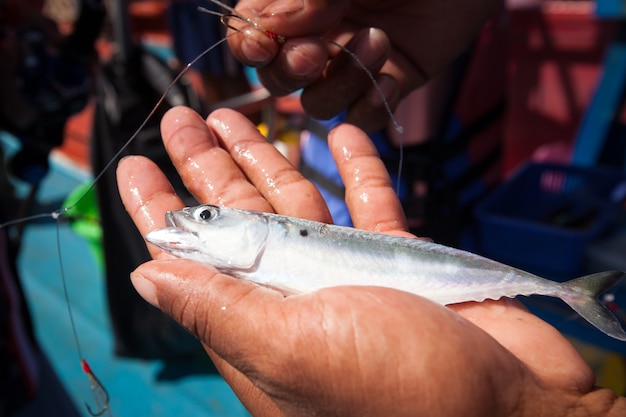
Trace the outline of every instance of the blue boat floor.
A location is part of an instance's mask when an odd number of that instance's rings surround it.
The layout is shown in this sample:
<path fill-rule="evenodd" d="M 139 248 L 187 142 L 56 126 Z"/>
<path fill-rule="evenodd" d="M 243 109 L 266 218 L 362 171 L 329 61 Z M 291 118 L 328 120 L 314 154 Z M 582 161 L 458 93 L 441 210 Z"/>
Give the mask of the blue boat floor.
<path fill-rule="evenodd" d="M 72 330 L 60 272 L 59 249 L 62 257 L 65 280 L 82 354 L 109 393 L 111 415 L 118 417 L 194 415 L 198 416 L 243 417 L 249 415 L 229 387 L 216 372 L 181 373 L 186 375 L 179 378 L 166 378 L 163 374 L 175 374 L 176 370 L 157 360 L 138 360 L 116 357 L 113 352 L 114 342 L 107 311 L 104 276 L 85 240 L 78 236 L 61 221 L 59 225 L 57 246 L 57 222 L 51 220 L 28 223 L 25 227 L 18 266 L 25 294 L 33 319 L 37 338 L 53 369 L 81 414 L 88 416 L 84 403 L 94 404 L 88 380 L 81 368 Z M 89 180 L 89 176 L 62 161 L 53 161 L 51 170 L 38 193 L 37 200 L 39 206 L 59 208 L 66 195 L 82 183 Z"/>

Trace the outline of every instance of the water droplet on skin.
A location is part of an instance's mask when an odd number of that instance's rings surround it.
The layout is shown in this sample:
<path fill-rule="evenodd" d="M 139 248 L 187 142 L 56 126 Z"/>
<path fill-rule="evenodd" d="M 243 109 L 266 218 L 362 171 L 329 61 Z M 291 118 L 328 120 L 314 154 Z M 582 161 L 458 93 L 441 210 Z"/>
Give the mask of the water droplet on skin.
<path fill-rule="evenodd" d="M 209 120 L 215 129 L 220 131 L 219 132 L 220 136 L 225 137 L 229 137 L 232 133 L 231 127 L 222 120 L 220 119 L 215 119 L 213 118 Z"/>
<path fill-rule="evenodd" d="M 359 195 L 359 199 L 364 203 L 367 204 L 369 201 L 369 194 L 367 193 L 363 193 Z"/>
<path fill-rule="evenodd" d="M 276 186 L 275 182 L 272 178 L 268 177 L 266 179 L 266 184 L 271 188 L 274 190 L 276 190 Z"/>
<path fill-rule="evenodd" d="M 194 184 L 202 184 L 209 193 L 211 195 L 215 193 L 215 186 L 210 179 L 210 175 L 208 175 L 206 170 L 200 166 L 197 162 L 190 157 L 187 160 L 190 168 L 191 168 L 195 171 L 191 174 L 191 178 Z"/>
<path fill-rule="evenodd" d="M 141 216 L 143 219 L 144 226 L 151 230 L 157 228 L 156 223 L 153 217 L 152 216 L 150 211 L 146 205 L 142 204 L 141 204 L 139 208 L 140 212 L 141 212 Z M 163 219 L 160 220 L 163 221 Z"/>
<path fill-rule="evenodd" d="M 190 166 L 194 168 L 195 169 L 200 169 L 200 167 L 198 163 L 190 157 L 188 157 L 187 160 Z"/>
<path fill-rule="evenodd" d="M 251 151 L 246 147 L 241 145 L 236 145 L 234 148 L 235 153 L 237 154 L 240 159 L 244 159 L 248 161 L 250 165 L 255 165 L 259 162 L 258 161 Z"/>
<path fill-rule="evenodd" d="M 129 182 L 130 190 L 130 192 L 133 198 L 138 205 L 143 205 L 143 201 L 142 200 L 140 191 L 138 187 L 132 186 L 131 185 L 133 181 L 132 182 L 132 178 Z"/>
<path fill-rule="evenodd" d="M 188 160 L 187 161 L 190 171 L 193 170 L 192 174 L 191 172 L 192 177 L 192 181 L 197 182 L 204 182 L 206 177 L 207 177 L 206 172 L 195 160 L 190 157 L 186 159 Z"/>
<path fill-rule="evenodd" d="M 267 186 L 270 190 L 269 191 L 270 195 L 275 194 L 280 194 L 280 189 L 278 189 L 276 185 L 276 181 L 269 175 L 265 169 L 260 170 L 264 174 L 265 178 L 265 181 Z"/>
<path fill-rule="evenodd" d="M 344 157 L 345 160 L 347 161 L 351 159 L 352 155 L 351 151 L 348 148 L 344 147 L 342 149 L 342 153 Z"/>

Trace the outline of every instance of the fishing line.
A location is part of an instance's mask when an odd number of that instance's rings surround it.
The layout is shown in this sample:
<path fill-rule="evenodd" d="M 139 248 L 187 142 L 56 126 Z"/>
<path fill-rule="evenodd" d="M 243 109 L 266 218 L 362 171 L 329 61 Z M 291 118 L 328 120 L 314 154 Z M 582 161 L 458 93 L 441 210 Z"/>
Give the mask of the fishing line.
<path fill-rule="evenodd" d="M 95 411 L 89 404 L 85 403 L 85 406 L 89 414 L 93 416 L 110 415 L 109 402 L 109 395 L 106 389 L 96 376 L 87 361 L 83 356 L 81 345 L 78 335 L 73 312 L 70 300 L 68 288 L 66 281 L 61 245 L 60 232 L 60 215 L 55 212 L 50 216 L 55 220 L 56 226 L 56 238 L 57 254 L 59 261 L 59 267 L 65 303 L 76 350 L 81 368 L 88 378 L 90 383 L 90 386 L 96 405 Z"/>
<path fill-rule="evenodd" d="M 346 46 L 334 41 L 320 37 L 321 40 L 329 43 L 340 48 L 345 52 L 349 54 L 358 65 L 366 74 L 382 99 L 385 109 L 394 128 L 398 134 L 399 142 L 399 157 L 397 174 L 396 193 L 399 197 L 400 193 L 400 188 L 402 172 L 404 160 L 404 128 L 398 123 L 387 99 L 386 99 L 383 91 L 371 72 L 354 52 L 348 49 Z"/>
<path fill-rule="evenodd" d="M 397 121 L 388 101 L 385 96 L 380 86 L 372 73 L 355 53 L 349 49 L 344 45 L 332 40 L 319 37 L 319 39 L 339 48 L 350 56 L 367 76 L 381 98 L 386 112 L 389 118 L 391 123 L 398 134 L 399 142 L 399 157 L 397 175 L 396 194 L 400 196 L 400 188 L 404 158 L 404 129 Z M 285 37 L 274 32 L 267 30 L 256 21 L 239 14 L 234 8 L 225 4 L 218 0 L 208 0 L 231 13 L 229 14 L 223 14 L 202 7 L 198 10 L 220 17 L 220 22 L 227 27 L 235 31 L 235 33 L 241 32 L 241 30 L 229 24 L 229 18 L 234 18 L 247 24 L 263 33 L 271 39 L 282 45 L 286 40 Z"/>
<path fill-rule="evenodd" d="M 236 31 L 230 35 L 227 35 L 205 50 L 185 66 L 170 83 L 147 116 L 131 136 L 105 165 L 74 203 L 50 213 L 41 213 L 0 223 L 0 228 L 4 228 L 12 225 L 44 218 L 56 218 L 63 215 L 77 206 L 93 189 L 100 180 L 141 132 L 154 115 L 159 107 L 164 101 L 171 90 L 176 84 L 189 70 L 193 65 L 231 37 L 236 35 L 240 30 L 230 25 L 228 19 L 235 18 L 248 24 L 255 29 L 260 31 L 278 43 L 284 43 L 286 39 L 282 36 L 266 29 L 257 22 L 241 15 L 233 8 L 217 0 L 208 0 L 226 10 L 231 14 L 224 14 L 200 7 L 200 11 L 220 17 L 221 23 Z M 403 149 L 403 137 L 404 129 L 397 121 L 385 95 L 372 73 L 354 52 L 338 42 L 320 37 L 321 40 L 337 47 L 348 54 L 366 74 L 382 99 L 385 110 L 394 128 L 398 132 L 400 143 L 397 192 L 399 192 L 399 187 L 404 158 Z"/>
<path fill-rule="evenodd" d="M 99 380 L 84 357 L 77 330 L 71 305 L 63 262 L 60 235 L 60 227 L 61 217 L 66 217 L 68 212 L 72 210 L 86 198 L 100 180 L 141 132 L 154 115 L 172 89 L 194 64 L 231 37 L 236 35 L 241 31 L 229 24 L 229 19 L 237 19 L 260 31 L 276 42 L 281 44 L 285 42 L 286 38 L 264 28 L 257 22 L 241 15 L 233 8 L 217 0 L 208 0 L 229 12 L 229 14 L 221 13 L 204 8 L 198 8 L 203 12 L 218 16 L 221 23 L 235 32 L 221 39 L 205 50 L 186 65 L 170 83 L 143 121 L 128 139 L 105 165 L 73 203 L 49 213 L 40 213 L 0 223 L 0 228 L 5 228 L 18 224 L 46 218 L 54 218 L 56 225 L 56 235 L 57 255 L 59 259 L 59 269 L 65 302 L 78 358 L 83 372 L 87 375 L 96 405 L 94 410 L 89 404 L 85 403 L 88 413 L 94 416 L 110 415 L 109 402 L 109 395 L 105 387 Z M 331 40 L 320 38 L 348 53 L 357 64 L 367 75 L 381 97 L 388 115 L 394 128 L 398 132 L 400 139 L 400 153 L 399 160 L 397 190 L 398 194 L 403 162 L 403 128 L 396 120 L 390 106 L 373 74 L 363 63 L 356 54 L 343 45 Z"/>
<path fill-rule="evenodd" d="M 56 223 L 56 234 L 57 254 L 59 261 L 59 267 L 62 284 L 67 311 L 71 326 L 75 347 L 76 347 L 79 360 L 83 358 L 82 351 L 77 332 L 69 295 L 65 277 L 61 247 L 60 234 L 60 216 L 53 214 L 52 217 Z"/>
<path fill-rule="evenodd" d="M 227 41 L 229 37 L 234 35 L 229 35 L 218 41 L 199 55 L 193 60 L 185 66 L 168 86 L 155 105 L 143 121 L 130 137 L 107 163 L 95 177 L 83 193 L 78 198 L 75 202 L 65 207 L 63 207 L 51 213 L 45 213 L 37 214 L 19 219 L 8 221 L 0 224 L 1 228 L 28 221 L 49 217 L 56 218 L 75 208 L 93 189 L 97 183 L 106 173 L 110 168 L 119 158 L 122 154 L 141 132 L 146 125 L 152 118 L 171 90 L 176 84 L 188 71 L 197 61 L 221 44 Z"/>
<path fill-rule="evenodd" d="M 95 409 L 85 402 L 85 407 L 90 415 L 95 416 L 110 415 L 109 402 L 109 395 L 105 387 L 97 377 L 84 357 L 78 335 L 68 290 L 62 255 L 60 233 L 60 222 L 62 217 L 77 206 L 93 189 L 99 181 L 140 133 L 156 112 L 159 107 L 164 101 L 171 90 L 176 84 L 189 70 L 195 63 L 221 44 L 227 41 L 232 34 L 218 41 L 204 51 L 185 66 L 168 86 L 147 116 L 131 136 L 92 180 L 89 185 L 77 199 L 66 207 L 62 207 L 50 213 L 41 213 L 8 221 L 0 224 L 0 229 L 22 223 L 45 218 L 51 218 L 55 220 L 56 226 L 56 237 L 57 255 L 59 259 L 59 270 L 67 312 L 80 365 L 83 372 L 87 375 L 96 405 Z"/>

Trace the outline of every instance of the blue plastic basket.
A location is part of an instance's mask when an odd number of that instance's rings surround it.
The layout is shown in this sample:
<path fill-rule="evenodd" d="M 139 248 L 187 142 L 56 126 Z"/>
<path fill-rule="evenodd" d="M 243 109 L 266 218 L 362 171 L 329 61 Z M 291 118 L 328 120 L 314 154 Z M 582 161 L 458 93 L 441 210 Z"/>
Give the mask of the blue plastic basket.
<path fill-rule="evenodd" d="M 602 168 L 584 168 L 551 164 L 526 164 L 515 175 L 477 206 L 476 214 L 480 227 L 480 241 L 482 249 L 487 256 L 523 269 L 556 279 L 569 279 L 580 271 L 588 242 L 606 230 L 622 200 L 626 183 L 626 176 L 619 171 Z"/>

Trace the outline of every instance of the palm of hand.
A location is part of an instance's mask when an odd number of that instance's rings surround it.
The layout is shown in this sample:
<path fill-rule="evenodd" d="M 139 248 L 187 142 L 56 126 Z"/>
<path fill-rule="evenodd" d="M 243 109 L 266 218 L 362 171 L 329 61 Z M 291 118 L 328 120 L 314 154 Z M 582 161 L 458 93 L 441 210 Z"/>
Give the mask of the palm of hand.
<path fill-rule="evenodd" d="M 200 339 L 227 381 L 254 415 L 404 415 L 512 415 L 537 412 L 529 415 L 561 415 L 591 395 L 603 397 L 596 403 L 608 407 L 612 402 L 606 392 L 589 394 L 594 376 L 567 341 L 558 332 L 512 302 L 505 301 L 442 307 L 414 295 L 383 288 L 363 287 L 341 287 L 287 298 L 275 291 L 220 274 L 212 268 L 184 260 L 173 260 L 151 247 L 155 260 L 140 267 L 132 277 L 138 291 L 181 323 Z M 205 122 L 183 109 L 176 109 L 165 116 L 162 127 L 165 144 L 185 183 L 200 201 L 250 209 L 266 210 L 324 221 L 331 220 L 320 196 L 258 133 L 244 117 L 229 111 L 216 112 Z M 347 187 L 347 200 L 357 227 L 391 233 L 404 233 L 404 223 L 384 168 L 364 134 L 346 125 L 333 133 L 330 143 Z M 163 211 L 177 209 L 182 205 L 156 167 L 143 158 L 128 158 L 119 165 L 118 178 L 123 201 L 142 234 L 163 225 Z"/>

